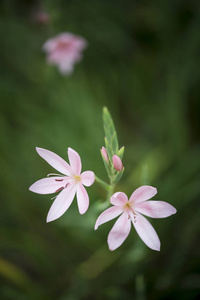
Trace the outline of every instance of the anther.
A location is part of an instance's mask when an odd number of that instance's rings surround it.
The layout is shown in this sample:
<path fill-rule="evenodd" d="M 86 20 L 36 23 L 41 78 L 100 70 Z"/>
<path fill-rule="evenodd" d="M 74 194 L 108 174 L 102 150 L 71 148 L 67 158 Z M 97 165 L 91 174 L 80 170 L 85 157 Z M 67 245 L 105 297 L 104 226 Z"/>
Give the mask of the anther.
<path fill-rule="evenodd" d="M 62 190 L 63 189 L 65 188 L 63 187 L 62 187 L 58 189 L 54 192 L 56 193 Z"/>

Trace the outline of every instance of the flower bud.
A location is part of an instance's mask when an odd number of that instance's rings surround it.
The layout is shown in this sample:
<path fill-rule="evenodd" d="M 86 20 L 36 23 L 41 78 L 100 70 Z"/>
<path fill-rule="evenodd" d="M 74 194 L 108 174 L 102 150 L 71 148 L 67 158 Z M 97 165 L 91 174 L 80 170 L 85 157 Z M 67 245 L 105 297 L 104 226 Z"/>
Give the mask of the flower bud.
<path fill-rule="evenodd" d="M 101 152 L 103 157 L 108 164 L 109 160 L 106 148 L 104 147 L 102 147 Z"/>
<path fill-rule="evenodd" d="M 119 172 L 123 170 L 123 168 L 124 168 L 121 160 L 117 155 L 113 155 L 112 159 L 113 161 L 114 168 Z"/>

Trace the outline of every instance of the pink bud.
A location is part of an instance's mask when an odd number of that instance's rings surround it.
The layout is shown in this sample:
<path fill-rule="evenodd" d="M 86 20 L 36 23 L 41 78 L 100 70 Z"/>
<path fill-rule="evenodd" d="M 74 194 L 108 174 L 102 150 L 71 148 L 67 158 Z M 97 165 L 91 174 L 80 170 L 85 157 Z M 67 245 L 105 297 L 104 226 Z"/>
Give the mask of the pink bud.
<path fill-rule="evenodd" d="M 120 172 L 121 171 L 122 171 L 124 167 L 123 166 L 121 159 L 116 155 L 113 155 L 112 160 L 113 160 L 113 164 L 115 169 Z"/>
<path fill-rule="evenodd" d="M 109 160 L 106 148 L 104 147 L 102 147 L 101 152 L 104 158 L 107 163 L 109 162 Z"/>

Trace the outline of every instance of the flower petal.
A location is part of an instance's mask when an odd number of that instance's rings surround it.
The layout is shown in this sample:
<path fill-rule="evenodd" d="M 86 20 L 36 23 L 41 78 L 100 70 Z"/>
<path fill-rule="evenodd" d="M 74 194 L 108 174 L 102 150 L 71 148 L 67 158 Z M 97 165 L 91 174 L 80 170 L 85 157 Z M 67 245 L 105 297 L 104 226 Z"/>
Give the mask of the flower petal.
<path fill-rule="evenodd" d="M 47 40 L 43 46 L 43 50 L 46 52 L 50 52 L 52 51 L 56 48 L 57 44 L 57 40 L 54 38 L 50 38 L 52 39 Z"/>
<path fill-rule="evenodd" d="M 119 247 L 125 240 L 129 234 L 130 233 L 131 225 L 131 221 L 128 217 L 128 215 L 125 211 L 118 219 L 115 223 L 110 232 L 108 236 L 108 245 L 110 250 L 112 251 Z"/>
<path fill-rule="evenodd" d="M 29 187 L 29 190 L 36 193 L 41 194 L 49 194 L 57 192 L 57 190 L 63 187 L 64 188 L 68 181 L 66 177 L 60 177 L 56 176 L 58 177 L 54 177 L 44 178 L 42 179 L 37 181 Z"/>
<path fill-rule="evenodd" d="M 97 219 L 95 225 L 95 230 L 102 224 L 107 222 L 115 218 L 120 215 L 123 211 L 123 209 L 121 207 L 113 206 L 107 209 L 102 213 L 100 215 Z"/>
<path fill-rule="evenodd" d="M 56 154 L 48 150 L 41 148 L 36 147 L 36 150 L 41 157 L 45 160 L 54 168 L 60 172 L 64 174 L 69 176 L 72 174 L 72 170 L 68 163 L 59 156 Z"/>
<path fill-rule="evenodd" d="M 135 228 L 138 234 L 144 243 L 150 248 L 157 251 L 160 251 L 160 241 L 158 236 L 154 228 L 153 227 L 146 218 L 139 214 L 137 214 L 135 221 L 132 217 L 132 221 Z"/>
<path fill-rule="evenodd" d="M 122 192 L 117 192 L 112 195 L 110 200 L 111 204 L 118 206 L 123 206 L 128 202 L 128 198 L 126 194 Z"/>
<path fill-rule="evenodd" d="M 142 186 L 140 187 L 133 192 L 129 200 L 129 201 L 134 203 L 134 204 L 142 202 L 147 200 L 151 198 L 157 193 L 157 189 L 151 186 Z"/>
<path fill-rule="evenodd" d="M 67 187 L 62 191 L 60 193 L 56 198 L 51 206 L 47 216 L 47 222 L 53 221 L 53 220 L 57 219 L 64 214 L 71 204 L 74 198 L 76 190 L 76 186 L 74 185 L 70 185 Z"/>
<path fill-rule="evenodd" d="M 86 171 L 82 173 L 81 176 L 81 180 L 82 184 L 86 186 L 90 186 L 94 183 L 95 179 L 95 174 L 91 171 Z"/>
<path fill-rule="evenodd" d="M 144 201 L 146 202 L 142 202 L 135 205 L 134 208 L 137 211 L 147 216 L 154 218 L 164 218 L 172 215 L 176 213 L 177 211 L 172 205 L 166 202 L 162 201 Z"/>
<path fill-rule="evenodd" d="M 53 64 L 53 63 L 58 65 L 58 66 L 60 73 L 65 75 L 69 74 L 69 75 L 73 72 L 74 68 L 73 66 L 74 62 L 71 60 L 65 60 L 61 57 L 59 57 L 58 61 L 53 61 L 53 58 L 52 60 L 50 55 L 48 58 L 49 58 L 49 62 Z"/>
<path fill-rule="evenodd" d="M 88 194 L 86 190 L 83 186 L 82 184 L 77 184 L 77 199 L 79 212 L 80 214 L 84 214 L 87 210 L 89 206 L 89 198 Z"/>
<path fill-rule="evenodd" d="M 72 148 L 68 148 L 68 155 L 70 164 L 72 169 L 74 173 L 75 174 L 79 175 L 81 171 L 82 166 L 80 157 L 78 153 L 74 150 Z"/>

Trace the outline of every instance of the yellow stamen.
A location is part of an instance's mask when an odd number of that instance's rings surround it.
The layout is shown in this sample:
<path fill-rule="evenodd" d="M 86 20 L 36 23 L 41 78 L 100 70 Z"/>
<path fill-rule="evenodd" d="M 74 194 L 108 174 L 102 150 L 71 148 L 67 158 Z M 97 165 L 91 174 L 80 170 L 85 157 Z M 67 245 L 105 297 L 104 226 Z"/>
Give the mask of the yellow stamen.
<path fill-rule="evenodd" d="M 135 216 L 136 214 L 133 209 L 130 203 L 131 202 L 127 202 L 124 206 L 124 209 L 128 211 L 127 212 L 131 211 Z"/>
<path fill-rule="evenodd" d="M 74 176 L 74 177 L 77 182 L 80 181 L 81 181 L 81 177 L 77 175 Z"/>

